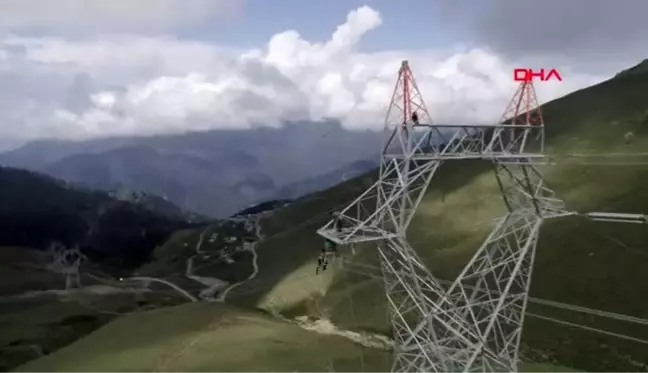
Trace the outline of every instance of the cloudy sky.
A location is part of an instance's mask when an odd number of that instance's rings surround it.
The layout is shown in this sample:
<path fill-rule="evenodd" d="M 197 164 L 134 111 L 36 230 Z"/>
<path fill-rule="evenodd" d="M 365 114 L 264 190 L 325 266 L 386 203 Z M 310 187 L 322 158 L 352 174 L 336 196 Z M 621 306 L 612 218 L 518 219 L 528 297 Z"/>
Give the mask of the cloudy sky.
<path fill-rule="evenodd" d="M 220 128 L 247 128 L 260 125 L 277 126 L 282 120 L 339 118 L 348 129 L 380 128 L 401 59 L 408 59 L 432 115 L 436 122 L 484 122 L 497 120 L 513 92 L 512 70 L 516 67 L 557 68 L 564 81 L 537 83 L 541 102 L 600 81 L 648 57 L 648 1 L 642 0 L 363 0 L 337 0 L 321 1 L 283 0 L 0 0 L 0 136 L 3 141 L 45 138 L 84 138 L 123 134 L 134 135 Z"/>

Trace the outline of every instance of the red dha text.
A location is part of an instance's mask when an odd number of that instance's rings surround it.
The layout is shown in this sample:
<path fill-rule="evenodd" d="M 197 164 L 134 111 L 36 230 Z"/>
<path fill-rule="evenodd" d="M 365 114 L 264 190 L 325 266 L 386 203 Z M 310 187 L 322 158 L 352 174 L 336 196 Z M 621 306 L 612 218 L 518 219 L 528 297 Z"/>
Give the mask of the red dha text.
<path fill-rule="evenodd" d="M 532 69 L 524 68 L 517 68 L 513 70 L 513 75 L 514 81 L 518 82 L 525 81 L 531 81 L 538 77 L 542 81 L 547 81 L 553 79 L 560 81 L 562 81 L 562 77 L 556 69 L 544 70 L 546 69 L 541 69 L 538 71 L 533 71 Z"/>

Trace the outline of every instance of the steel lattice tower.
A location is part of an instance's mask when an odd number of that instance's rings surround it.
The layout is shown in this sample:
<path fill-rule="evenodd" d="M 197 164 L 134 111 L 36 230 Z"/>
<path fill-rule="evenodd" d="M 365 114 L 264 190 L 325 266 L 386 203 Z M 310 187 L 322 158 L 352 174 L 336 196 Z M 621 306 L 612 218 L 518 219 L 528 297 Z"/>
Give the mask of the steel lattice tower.
<path fill-rule="evenodd" d="M 544 219 L 572 214 L 564 209 L 564 204 L 546 185 L 532 161 L 543 159 L 544 125 L 532 83 L 524 82 L 520 85 L 499 124 L 462 126 L 433 124 L 407 62 L 403 61 L 387 115 L 385 127 L 390 136 L 383 149 L 378 180 L 337 216 L 342 222 L 342 229 L 336 229 L 336 219 L 329 222 L 317 233 L 339 244 L 377 241 L 395 340 L 395 356 L 392 371 L 516 371 L 519 360 L 518 352 L 539 228 Z M 498 221 L 493 231 L 450 287 L 445 289 L 427 269 L 406 239 L 407 228 L 433 176 L 443 161 L 484 158 L 493 162 L 495 173 L 508 213 Z"/>

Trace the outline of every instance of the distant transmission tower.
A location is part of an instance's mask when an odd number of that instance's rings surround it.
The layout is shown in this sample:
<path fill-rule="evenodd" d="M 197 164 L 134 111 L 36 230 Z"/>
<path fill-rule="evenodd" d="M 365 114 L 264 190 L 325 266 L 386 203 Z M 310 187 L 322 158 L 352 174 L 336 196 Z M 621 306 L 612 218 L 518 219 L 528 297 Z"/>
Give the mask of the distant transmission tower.
<path fill-rule="evenodd" d="M 51 264 L 48 265 L 49 269 L 56 273 L 64 275 L 65 277 L 66 290 L 70 290 L 73 288 L 77 288 L 81 287 L 79 269 L 83 262 L 87 259 L 85 255 L 81 253 L 78 248 L 68 249 L 56 243 L 51 245 L 49 250 L 53 260 Z"/>
<path fill-rule="evenodd" d="M 533 159 L 543 159 L 544 125 L 532 83 L 524 82 L 520 85 L 506 111 L 501 124 L 460 126 L 433 124 L 414 79 L 407 61 L 403 61 L 384 126 L 391 134 L 383 149 L 379 178 L 373 185 L 340 213 L 337 218 L 317 231 L 320 235 L 340 244 L 376 241 L 394 330 L 395 354 L 392 371 L 516 371 L 519 360 L 518 351 L 539 227 L 544 219 L 573 214 L 564 210 L 564 203 L 555 197 L 532 164 Z M 427 269 L 406 239 L 407 228 L 434 174 L 444 160 L 485 159 L 493 162 L 496 176 L 508 213 L 499 220 L 494 230 L 451 286 L 444 289 Z"/>

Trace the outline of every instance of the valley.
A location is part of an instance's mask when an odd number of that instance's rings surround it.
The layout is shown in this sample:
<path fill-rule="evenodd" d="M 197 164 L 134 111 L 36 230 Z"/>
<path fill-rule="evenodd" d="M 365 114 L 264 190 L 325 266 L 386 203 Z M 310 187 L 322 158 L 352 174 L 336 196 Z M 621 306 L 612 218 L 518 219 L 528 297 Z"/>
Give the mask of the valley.
<path fill-rule="evenodd" d="M 129 270 L 103 273 L 100 255 L 95 257 L 95 267 L 80 268 L 84 289 L 58 293 L 32 293 L 62 285 L 62 279 L 44 269 L 48 259 L 19 246 L 42 246 L 60 235 L 74 243 L 95 242 L 62 229 L 47 231 L 49 236 L 33 242 L 5 232 L 2 252 L 17 256 L 2 263 L 14 263 L 3 300 L 0 323 L 13 326 L 0 343 L 2 367 L 20 371 L 211 370 L 230 371 L 263 370 L 356 371 L 390 371 L 392 355 L 388 348 L 393 333 L 375 246 L 360 243 L 341 247 L 329 270 L 315 274 L 316 261 L 325 241 L 315 232 L 377 179 L 375 169 L 324 190 L 269 204 L 268 210 L 197 222 L 158 213 L 149 206 L 139 211 L 154 221 L 147 229 L 165 228 L 154 242 L 126 241 L 129 245 L 147 248 Z M 521 348 L 522 371 L 645 371 L 648 325 L 637 321 L 648 319 L 647 287 L 648 231 L 645 225 L 596 222 L 577 216 L 568 216 L 545 222 L 540 233 Z M 542 105 L 547 133 L 547 151 L 554 161 L 538 167 L 557 194 L 572 210 L 641 213 L 648 212 L 648 169 L 642 155 L 648 144 L 648 115 L 644 92 L 648 91 L 648 74 L 645 61 L 627 73 Z M 485 161 L 471 160 L 445 163 L 432 180 L 406 235 L 424 264 L 442 281 L 452 281 L 488 235 L 496 218 L 506 212 L 491 165 Z M 120 230 L 114 230 L 98 243 L 118 242 Z M 45 332 L 55 330 L 59 340 L 44 339 Z M 117 202 L 101 194 L 104 207 Z M 100 282 L 112 290 L 89 290 Z M 38 214 L 49 223 L 59 215 Z M 21 225 L 26 232 L 38 231 L 35 227 Z"/>

